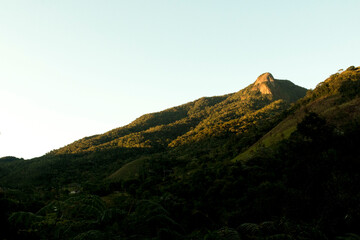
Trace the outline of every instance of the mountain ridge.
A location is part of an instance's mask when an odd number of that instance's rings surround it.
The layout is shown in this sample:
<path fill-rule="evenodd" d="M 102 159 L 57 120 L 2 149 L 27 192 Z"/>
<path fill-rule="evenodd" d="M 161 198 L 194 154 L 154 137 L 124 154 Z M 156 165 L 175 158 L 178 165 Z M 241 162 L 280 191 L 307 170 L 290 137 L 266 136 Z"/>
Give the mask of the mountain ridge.
<path fill-rule="evenodd" d="M 57 150 L 52 151 L 50 154 L 60 154 L 76 152 L 92 151 L 101 149 L 121 147 L 152 147 L 161 148 L 174 147 L 180 145 L 185 141 L 195 142 L 199 139 L 219 134 L 221 129 L 214 131 L 208 128 L 216 129 L 219 122 L 224 123 L 234 119 L 232 125 L 240 125 L 234 120 L 240 118 L 249 113 L 260 109 L 277 100 L 285 100 L 284 104 L 279 102 L 274 108 L 282 109 L 299 98 L 305 95 L 306 89 L 298 86 L 287 80 L 280 80 L 274 79 L 270 73 L 264 73 L 258 77 L 256 81 L 245 88 L 236 92 L 220 96 L 208 97 L 203 97 L 193 101 L 158 112 L 143 115 L 136 119 L 128 125 L 111 130 L 105 133 L 84 138 L 77 141 Z"/>

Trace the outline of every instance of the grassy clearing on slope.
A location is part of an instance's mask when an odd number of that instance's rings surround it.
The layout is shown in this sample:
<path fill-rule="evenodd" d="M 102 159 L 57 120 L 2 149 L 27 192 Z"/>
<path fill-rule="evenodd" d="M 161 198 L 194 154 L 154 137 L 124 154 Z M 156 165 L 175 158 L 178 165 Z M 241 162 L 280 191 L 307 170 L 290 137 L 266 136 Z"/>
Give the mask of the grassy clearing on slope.
<path fill-rule="evenodd" d="M 144 166 L 146 159 L 147 158 L 140 158 L 126 164 L 108 177 L 108 179 L 114 182 L 122 180 L 137 179 L 140 175 L 140 173 Z"/>
<path fill-rule="evenodd" d="M 282 140 L 285 139 L 289 138 L 289 137 L 296 129 L 297 123 L 301 121 L 305 114 L 304 111 L 300 111 L 288 117 L 281 122 L 275 127 L 261 138 L 261 139 L 254 144 L 245 151 L 237 156 L 232 160 L 233 162 L 240 161 L 245 161 L 251 158 L 260 148 L 265 147 L 269 147 Z"/>
<path fill-rule="evenodd" d="M 276 143 L 282 141 L 280 140 L 287 139 L 296 129 L 296 125 L 293 125 L 286 129 L 285 129 L 281 132 L 280 132 L 275 133 L 269 132 L 270 134 L 265 135 L 263 138 L 249 148 L 244 152 L 235 157 L 232 161 L 234 162 L 239 161 L 245 161 L 249 159 L 257 152 L 259 148 L 265 147 L 269 147 Z"/>
<path fill-rule="evenodd" d="M 360 121 L 360 115 L 359 110 L 360 102 L 360 98 L 358 97 L 347 102 L 341 103 L 340 104 L 341 96 L 338 94 L 332 96 L 319 98 L 300 109 L 292 116 L 288 117 L 263 137 L 244 152 L 235 157 L 232 161 L 245 161 L 251 158 L 257 151 L 263 147 L 269 147 L 282 140 L 283 139 L 287 139 L 296 129 L 297 123 L 300 122 L 308 111 L 317 113 L 324 117 L 328 123 L 337 127 L 341 130 L 342 127 L 352 122 L 356 123 Z"/>

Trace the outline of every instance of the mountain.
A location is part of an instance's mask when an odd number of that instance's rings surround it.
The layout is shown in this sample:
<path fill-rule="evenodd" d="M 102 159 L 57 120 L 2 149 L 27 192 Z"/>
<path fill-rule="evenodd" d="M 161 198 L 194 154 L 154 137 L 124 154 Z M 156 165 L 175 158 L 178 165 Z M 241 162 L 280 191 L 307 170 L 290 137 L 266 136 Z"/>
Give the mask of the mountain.
<path fill-rule="evenodd" d="M 286 80 L 275 79 L 270 73 L 264 73 L 252 84 L 237 92 L 222 96 L 204 98 L 156 113 L 146 114 L 130 124 L 99 135 L 84 138 L 41 157 L 27 161 L 20 159 L 6 158 L 0 161 L 0 221 L 5 230 L 0 233 L 0 238 L 9 239 L 233 239 L 358 239 L 360 219 L 360 173 L 360 67 L 350 67 L 332 75 L 313 90 L 307 91 Z"/>
<path fill-rule="evenodd" d="M 96 183 L 106 178 L 114 182 L 139 176 L 139 169 L 146 167 L 144 163 L 148 158 L 153 159 L 157 154 L 176 161 L 184 159 L 188 162 L 196 162 L 200 159 L 218 159 L 229 160 L 254 143 L 275 125 L 283 117 L 282 113 L 296 100 L 305 94 L 307 90 L 286 80 L 275 79 L 270 73 L 264 73 L 258 77 L 256 81 L 240 91 L 222 96 L 204 97 L 194 101 L 156 113 L 146 114 L 127 125 L 102 134 L 83 138 L 62 148 L 55 150 L 44 156 L 27 161 L 19 161 L 0 166 L 0 182 L 15 186 L 24 185 L 56 185 L 84 182 Z M 24 176 L 19 180 L 18 175 Z"/>
<path fill-rule="evenodd" d="M 274 79 L 270 73 L 264 73 L 252 84 L 246 88 L 235 93 L 222 96 L 210 97 L 204 97 L 192 102 L 165 110 L 160 112 L 144 115 L 134 121 L 126 126 L 115 129 L 103 134 L 85 138 L 52 152 L 51 154 L 59 154 L 76 153 L 118 148 L 153 148 L 162 149 L 196 142 L 211 137 L 224 135 L 224 132 L 229 131 L 235 134 L 240 134 L 257 124 L 257 121 L 265 122 L 288 107 L 291 103 L 304 96 L 306 92 L 305 88 L 299 87 L 287 80 L 280 80 Z"/>
<path fill-rule="evenodd" d="M 156 113 L 146 114 L 127 125 L 102 134 L 84 138 L 57 150 L 55 150 L 44 156 L 27 161 L 17 161 L 13 170 L 9 170 L 11 164 L 0 166 L 0 182 L 13 185 L 44 184 L 50 185 L 76 183 L 87 181 L 94 183 L 108 178 L 114 181 L 131 178 L 139 175 L 139 168 L 144 168 L 144 159 L 153 158 L 154 154 L 166 155 L 170 159 L 185 159 L 196 162 L 198 158 L 209 159 L 231 159 L 256 141 L 274 126 L 282 116 L 282 112 L 288 108 L 293 102 L 306 93 L 305 89 L 294 84 L 287 80 L 276 80 L 269 72 L 259 76 L 256 81 L 240 91 L 222 96 L 204 97 L 194 101 Z M 18 175 L 23 175 L 23 178 L 19 181 Z"/>

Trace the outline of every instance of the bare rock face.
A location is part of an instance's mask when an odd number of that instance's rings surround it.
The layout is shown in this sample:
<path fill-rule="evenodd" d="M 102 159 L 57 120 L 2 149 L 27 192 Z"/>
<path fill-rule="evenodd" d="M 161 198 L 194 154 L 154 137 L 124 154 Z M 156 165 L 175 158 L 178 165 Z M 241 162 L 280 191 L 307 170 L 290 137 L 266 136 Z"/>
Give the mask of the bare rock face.
<path fill-rule="evenodd" d="M 269 72 L 263 74 L 258 77 L 254 84 L 254 88 L 255 90 L 259 89 L 262 94 L 272 94 L 272 90 L 271 88 L 275 87 L 275 82 L 274 78 L 271 73 L 267 73 Z"/>
<path fill-rule="evenodd" d="M 261 74 L 257 79 L 255 82 L 255 85 L 260 84 L 266 82 L 272 83 L 274 82 L 274 78 L 272 74 L 268 72 Z"/>

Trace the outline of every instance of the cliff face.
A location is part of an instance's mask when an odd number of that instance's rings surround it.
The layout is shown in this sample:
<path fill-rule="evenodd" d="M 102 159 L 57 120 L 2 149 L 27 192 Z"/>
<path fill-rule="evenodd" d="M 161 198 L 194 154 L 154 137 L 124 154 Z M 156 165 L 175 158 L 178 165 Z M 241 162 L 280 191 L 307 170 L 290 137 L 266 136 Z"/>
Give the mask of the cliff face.
<path fill-rule="evenodd" d="M 255 90 L 257 89 L 263 94 L 272 94 L 271 88 L 275 88 L 275 80 L 271 73 L 267 73 L 269 72 L 263 74 L 258 77 L 254 84 L 254 88 Z"/>

